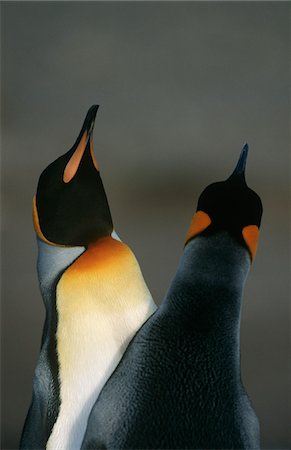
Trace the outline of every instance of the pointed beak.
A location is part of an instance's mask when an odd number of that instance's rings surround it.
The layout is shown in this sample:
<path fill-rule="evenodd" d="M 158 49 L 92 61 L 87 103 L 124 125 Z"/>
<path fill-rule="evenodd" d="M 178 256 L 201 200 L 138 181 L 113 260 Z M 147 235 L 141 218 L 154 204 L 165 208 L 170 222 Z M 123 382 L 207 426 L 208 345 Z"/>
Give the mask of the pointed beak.
<path fill-rule="evenodd" d="M 93 132 L 96 116 L 99 105 L 93 105 L 88 111 L 84 121 L 84 123 L 80 134 L 82 133 L 82 135 L 86 132 L 89 139 L 90 139 Z M 83 134 L 82 131 L 82 129 L 83 130 Z"/>
<path fill-rule="evenodd" d="M 246 163 L 248 154 L 248 151 L 249 147 L 247 143 L 245 143 L 241 151 L 241 153 L 237 164 L 234 173 L 235 171 L 238 175 L 240 174 L 244 174 L 245 172 Z"/>
<path fill-rule="evenodd" d="M 235 177 L 239 177 L 243 179 L 245 178 L 245 171 L 248 153 L 249 147 L 247 143 L 245 143 L 242 149 L 237 163 L 235 168 L 233 172 L 229 178 L 230 179 Z"/>
<path fill-rule="evenodd" d="M 63 181 L 66 183 L 70 182 L 75 175 L 77 171 L 80 164 L 82 158 L 89 143 L 89 147 L 93 163 L 97 171 L 99 171 L 99 167 L 96 161 L 93 151 L 92 137 L 95 121 L 96 116 L 99 105 L 93 105 L 88 111 L 85 118 L 84 122 L 78 137 L 71 151 L 73 152 L 65 168 L 63 176 Z"/>

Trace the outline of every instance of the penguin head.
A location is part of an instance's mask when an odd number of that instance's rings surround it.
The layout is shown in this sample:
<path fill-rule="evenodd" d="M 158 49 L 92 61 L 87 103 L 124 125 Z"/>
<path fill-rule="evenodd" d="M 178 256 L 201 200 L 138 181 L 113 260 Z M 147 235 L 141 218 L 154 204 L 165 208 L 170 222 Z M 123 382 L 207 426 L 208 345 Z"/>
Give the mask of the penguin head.
<path fill-rule="evenodd" d="M 112 219 L 107 199 L 96 161 L 93 153 L 92 134 L 98 106 L 94 104 L 88 112 L 78 137 L 72 148 L 49 165 L 42 173 L 39 179 L 36 194 L 33 201 L 33 217 L 35 229 L 39 238 L 47 243 L 60 246 L 86 246 L 99 238 L 110 235 L 113 229 Z"/>
<path fill-rule="evenodd" d="M 252 260 L 254 259 L 258 241 L 262 212 L 262 204 L 259 196 L 251 189 L 247 186 L 245 178 L 245 169 L 248 152 L 248 144 L 245 144 L 242 150 L 236 166 L 231 176 L 224 181 L 211 184 L 202 192 L 199 198 L 196 213 L 193 217 L 190 227 L 187 234 L 186 243 L 196 236 L 202 234 L 206 236 L 222 231 L 226 231 L 238 240 L 242 244 L 246 246 L 249 251 Z"/>

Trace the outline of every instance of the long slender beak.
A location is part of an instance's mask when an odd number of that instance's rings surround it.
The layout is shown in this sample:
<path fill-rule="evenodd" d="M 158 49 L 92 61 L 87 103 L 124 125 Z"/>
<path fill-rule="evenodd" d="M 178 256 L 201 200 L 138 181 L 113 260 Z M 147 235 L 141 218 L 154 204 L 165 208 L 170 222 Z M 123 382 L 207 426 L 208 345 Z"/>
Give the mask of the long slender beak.
<path fill-rule="evenodd" d="M 231 175 L 228 179 L 235 179 L 233 178 L 245 179 L 245 171 L 248 153 L 249 147 L 247 143 L 245 143 L 241 151 L 238 161 L 234 170 Z"/>
<path fill-rule="evenodd" d="M 90 138 L 92 134 L 94 127 L 96 116 L 99 106 L 100 105 L 95 105 L 91 106 L 86 115 L 82 129 L 80 134 L 83 134 L 84 134 L 85 130 L 87 132 L 88 138 Z M 82 132 L 83 128 L 84 129 L 83 133 Z"/>
<path fill-rule="evenodd" d="M 65 168 L 63 175 L 63 181 L 66 183 L 70 182 L 75 175 L 77 171 L 82 158 L 89 142 L 91 157 L 96 169 L 99 170 L 98 164 L 97 163 L 93 152 L 92 137 L 95 121 L 96 116 L 99 105 L 93 105 L 88 111 L 85 118 L 84 122 L 76 142 L 72 148 L 73 152 Z"/>

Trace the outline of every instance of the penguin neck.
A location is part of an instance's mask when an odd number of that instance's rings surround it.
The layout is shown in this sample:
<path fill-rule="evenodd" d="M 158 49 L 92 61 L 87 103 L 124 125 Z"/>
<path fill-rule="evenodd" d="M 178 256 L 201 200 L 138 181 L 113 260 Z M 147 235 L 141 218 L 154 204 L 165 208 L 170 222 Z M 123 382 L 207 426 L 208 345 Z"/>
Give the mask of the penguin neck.
<path fill-rule="evenodd" d="M 37 236 L 38 253 L 37 266 L 37 270 L 40 289 L 46 307 L 51 307 L 51 296 L 55 296 L 54 292 L 57 284 L 64 272 L 84 253 L 86 262 L 99 248 L 101 248 L 105 246 L 108 247 L 107 243 L 116 242 L 120 243 L 120 247 L 128 248 L 125 244 L 121 243 L 120 239 L 114 230 L 111 236 L 107 236 L 99 239 L 89 244 L 87 248 L 84 246 L 79 246 L 71 247 L 51 245 L 45 242 Z"/>
<path fill-rule="evenodd" d="M 209 236 L 198 236 L 188 243 L 185 248 L 175 277 L 168 293 L 165 304 L 168 309 L 177 311 L 180 316 L 184 316 L 185 320 L 181 320 L 181 327 L 185 321 L 199 333 L 199 329 L 205 335 L 216 335 L 227 332 L 236 333 L 239 329 L 240 314 L 242 297 L 244 285 L 251 264 L 249 251 L 226 232 L 222 232 Z"/>
<path fill-rule="evenodd" d="M 85 251 L 85 247 L 60 247 L 48 244 L 42 240 L 37 236 L 38 251 L 37 270 L 40 288 L 46 308 L 52 306 L 47 304 L 50 299 L 48 298 L 49 294 L 53 294 L 57 283 L 59 279 L 65 270 Z"/>
<path fill-rule="evenodd" d="M 85 273 L 99 273 L 99 277 L 94 277 L 95 281 L 98 285 L 100 276 L 105 274 L 112 278 L 113 271 L 122 272 L 125 277 L 126 269 L 131 275 L 133 268 L 137 271 L 137 285 L 143 278 L 138 263 L 129 247 L 121 241 L 115 231 L 110 235 L 99 239 L 89 244 L 88 247 L 60 247 L 46 243 L 37 236 L 38 251 L 37 270 L 40 289 L 47 312 L 49 313 L 55 301 L 56 291 L 56 287 L 63 275 L 69 271 L 70 273 L 76 269 Z"/>

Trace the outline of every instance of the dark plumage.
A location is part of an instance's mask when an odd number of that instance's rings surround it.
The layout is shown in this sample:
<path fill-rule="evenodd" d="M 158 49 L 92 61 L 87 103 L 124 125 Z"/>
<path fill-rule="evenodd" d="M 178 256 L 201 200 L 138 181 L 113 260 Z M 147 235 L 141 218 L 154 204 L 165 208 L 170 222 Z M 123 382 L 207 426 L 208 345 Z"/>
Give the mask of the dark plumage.
<path fill-rule="evenodd" d="M 241 306 L 244 283 L 254 255 L 262 211 L 260 198 L 245 184 L 244 169 L 248 148 L 244 146 L 235 172 L 224 182 L 211 185 L 201 194 L 198 204 L 198 209 L 187 236 L 187 242 L 176 273 L 169 290 L 160 308 L 148 320 L 132 340 L 119 365 L 103 389 L 90 414 L 82 449 L 198 449 L 221 448 L 250 449 L 259 448 L 259 427 L 258 420 L 242 384 L 240 370 L 240 340 L 239 335 Z"/>

